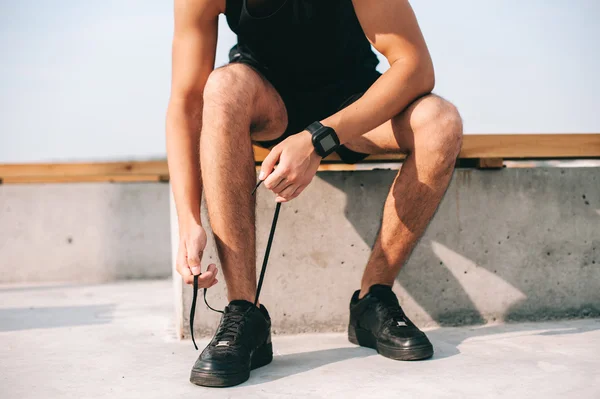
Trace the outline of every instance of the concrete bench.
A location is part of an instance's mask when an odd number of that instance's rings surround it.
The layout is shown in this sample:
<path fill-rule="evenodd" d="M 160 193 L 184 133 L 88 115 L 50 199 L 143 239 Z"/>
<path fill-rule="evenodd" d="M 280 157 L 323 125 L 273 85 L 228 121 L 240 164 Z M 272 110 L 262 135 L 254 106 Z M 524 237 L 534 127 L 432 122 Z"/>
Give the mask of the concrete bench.
<path fill-rule="evenodd" d="M 395 289 L 410 316 L 422 326 L 469 324 L 498 321 L 600 315 L 600 171 L 599 167 L 571 168 L 527 168 L 479 169 L 515 166 L 514 159 L 600 159 L 600 134 L 581 135 L 466 135 L 459 168 L 434 220 L 399 277 Z M 0 208 L 2 224 L 0 242 L 29 241 L 28 246 L 2 246 L 4 278 L 17 278 L 11 268 L 27 254 L 26 264 L 46 266 L 47 273 L 24 274 L 30 282 L 33 275 L 69 281 L 109 281 L 114 279 L 159 277 L 170 273 L 168 235 L 168 185 L 139 183 L 169 181 L 165 160 L 146 162 L 120 162 L 73 164 L 0 165 Z M 300 198 L 283 206 L 261 300 L 270 308 L 276 332 L 337 331 L 345 329 L 349 296 L 357 286 L 378 227 L 382 205 L 393 177 L 401 163 L 401 157 L 371 157 L 357 165 L 342 165 L 334 158 L 325 161 L 315 181 Z M 257 197 L 258 258 L 262 257 L 274 206 L 271 196 L 262 188 Z M 187 336 L 191 288 L 174 277 L 177 331 L 181 337 Z M 219 318 L 200 304 L 196 321 L 199 336 L 211 334 Z M 223 283 L 208 292 L 212 306 L 222 307 L 226 303 Z M 90 226 L 104 226 L 100 231 L 82 238 L 75 233 L 73 244 L 65 238 L 75 230 L 87 234 Z M 216 261 L 215 244 L 210 240 L 205 257 Z M 171 247 L 176 248 L 177 232 L 172 211 Z M 49 239 L 41 243 L 30 238 L 30 229 Z M 86 200 L 103 206 L 100 213 L 86 208 Z M 263 160 L 267 150 L 256 148 L 256 164 Z M 22 226 L 32 226 L 24 236 Z M 57 264 L 69 260 L 68 268 Z M 33 183 L 25 187 L 11 183 Z M 52 186 L 38 183 L 64 183 Z M 61 245 L 51 238 L 60 237 Z"/>
<path fill-rule="evenodd" d="M 548 136 L 534 138 L 523 136 L 467 137 L 459 162 L 476 165 L 481 169 L 459 168 L 434 220 L 400 274 L 394 288 L 409 315 L 421 326 L 455 325 L 600 315 L 600 268 L 595 265 L 600 262 L 600 168 L 510 168 L 489 172 L 480 168 L 503 168 L 503 159 L 528 158 L 600 157 L 600 137 L 590 137 L 588 142 L 560 142 L 565 138 Z M 317 177 L 301 197 L 283 206 L 261 298 L 273 317 L 273 330 L 278 333 L 341 331 L 346 328 L 350 295 L 359 287 L 360 277 L 379 227 L 382 205 L 396 171 L 378 168 L 402 157 L 373 157 L 358 165 L 340 165 L 335 162 L 323 165 Z M 262 259 L 274 206 L 273 197 L 262 189 L 257 198 L 257 238 L 258 260 Z M 189 308 L 192 290 L 175 277 L 177 328 L 183 338 L 189 335 Z M 212 334 L 220 316 L 199 305 L 195 326 L 199 336 Z M 224 283 L 208 291 L 209 302 L 218 307 L 226 306 Z M 211 261 L 218 260 L 214 243 L 211 237 L 204 256 Z M 171 219 L 173 232 L 177 231 L 175 214 L 172 207 Z M 256 149 L 258 162 L 268 151 Z M 176 248 L 178 236 L 174 232 L 172 246 Z M 208 226 L 205 209 L 203 205 L 204 226 Z"/>
<path fill-rule="evenodd" d="M 600 313 L 600 168 L 552 168 L 514 169 L 492 172 L 468 169 L 458 170 L 434 220 L 397 279 L 395 290 L 409 315 L 421 326 L 454 325 L 595 315 Z M 261 297 L 273 317 L 275 332 L 340 331 L 346 327 L 350 294 L 358 288 L 361 274 L 379 226 L 383 201 L 396 172 L 387 170 L 351 172 L 321 172 L 301 197 L 283 206 Z M 257 218 L 258 258 L 262 258 L 274 205 L 271 195 L 261 190 L 257 202 Z M 192 290 L 174 277 L 179 332 L 187 337 L 189 308 Z M 201 304 L 198 308 L 196 327 L 198 335 L 211 334 L 219 316 L 208 310 Z M 224 283 L 209 290 L 208 300 L 218 308 L 226 304 Z M 204 256 L 208 260 L 217 260 L 214 243 L 211 239 Z M 176 218 L 172 213 L 173 246 L 177 245 Z"/>

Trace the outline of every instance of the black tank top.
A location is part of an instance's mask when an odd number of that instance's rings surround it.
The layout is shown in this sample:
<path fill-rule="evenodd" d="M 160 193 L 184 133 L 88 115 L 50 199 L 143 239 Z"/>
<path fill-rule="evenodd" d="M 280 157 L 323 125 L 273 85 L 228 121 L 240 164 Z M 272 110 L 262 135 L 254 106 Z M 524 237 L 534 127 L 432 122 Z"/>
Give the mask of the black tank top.
<path fill-rule="evenodd" d="M 351 0 L 284 0 L 280 7 L 267 16 L 252 15 L 247 8 L 247 0 L 227 0 L 225 12 L 229 26 L 238 38 L 237 51 L 251 55 L 261 66 L 277 77 L 280 82 L 288 86 L 309 89 L 338 82 L 368 73 L 372 74 L 379 62 L 370 45 L 358 20 Z"/>

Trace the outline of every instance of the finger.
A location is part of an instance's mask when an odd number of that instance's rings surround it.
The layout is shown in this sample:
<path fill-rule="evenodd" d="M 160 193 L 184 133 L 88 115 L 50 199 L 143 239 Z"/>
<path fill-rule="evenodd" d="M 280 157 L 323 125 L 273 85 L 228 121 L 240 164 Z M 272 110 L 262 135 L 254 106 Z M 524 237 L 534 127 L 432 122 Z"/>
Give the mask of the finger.
<path fill-rule="evenodd" d="M 279 196 L 276 198 L 276 202 L 288 202 L 298 197 L 301 193 L 306 187 L 306 185 L 304 186 L 300 186 L 295 189 L 293 193 L 292 193 L 288 196 L 282 197 L 284 196 Z"/>
<path fill-rule="evenodd" d="M 187 251 L 187 264 L 191 271 L 192 275 L 199 275 L 201 272 L 201 265 L 202 251 L 198 249 L 196 245 L 193 244 L 188 246 Z"/>
<path fill-rule="evenodd" d="M 190 270 L 187 266 L 178 266 L 178 271 L 181 276 L 182 276 L 183 280 L 187 283 L 189 279 L 193 280 L 193 276 Z"/>
<path fill-rule="evenodd" d="M 294 191 L 295 192 L 291 194 L 290 199 L 290 200 L 298 197 L 304 190 L 308 185 L 301 185 Z"/>
<path fill-rule="evenodd" d="M 264 184 L 269 190 L 273 190 L 277 186 L 286 178 L 287 173 L 287 169 L 283 164 L 279 164 L 275 170 L 264 180 Z"/>
<path fill-rule="evenodd" d="M 294 183 L 289 182 L 286 178 L 283 178 L 279 183 L 272 188 L 271 189 L 274 193 L 279 194 L 293 184 Z"/>
<path fill-rule="evenodd" d="M 213 264 L 209 265 L 209 266 L 206 271 L 199 276 L 198 280 L 204 284 L 206 284 L 210 282 L 216 277 L 217 273 L 216 265 Z"/>
<path fill-rule="evenodd" d="M 281 192 L 278 193 L 278 197 L 279 197 L 283 198 L 287 200 L 291 199 L 291 196 L 296 190 L 299 186 L 294 184 L 289 184 L 288 186 L 284 188 Z"/>
<path fill-rule="evenodd" d="M 177 269 L 186 267 L 187 269 L 187 250 L 186 246 L 185 241 L 181 240 L 179 244 L 176 261 Z"/>
<path fill-rule="evenodd" d="M 193 283 L 194 277 L 189 270 L 188 268 L 187 270 L 188 275 L 187 273 L 184 277 L 183 275 L 183 281 L 186 283 L 184 284 L 192 285 Z"/>
<path fill-rule="evenodd" d="M 209 274 L 205 273 L 202 273 L 198 278 L 198 288 L 207 288 L 211 286 L 215 280 L 214 275 Z M 194 275 L 190 274 L 189 276 L 184 279 L 185 283 L 189 285 L 192 285 L 194 280 Z"/>
<path fill-rule="evenodd" d="M 211 264 L 207 267 L 207 271 L 204 273 L 210 273 L 213 277 L 214 278 L 217 276 L 218 272 L 218 270 L 215 264 Z"/>
<path fill-rule="evenodd" d="M 270 152 L 264 160 L 261 166 L 261 170 L 259 174 L 259 180 L 264 180 L 271 175 L 275 166 L 279 160 L 281 153 L 280 147 L 275 146 Z"/>
<path fill-rule="evenodd" d="M 187 259 L 187 250 L 185 242 L 181 242 L 178 250 L 176 262 L 176 268 L 177 272 L 181 275 L 185 282 L 188 283 L 187 281 L 188 277 L 192 275 L 192 274 L 188 266 Z"/>
<path fill-rule="evenodd" d="M 207 281 L 208 280 L 202 280 L 201 277 L 198 277 L 198 288 L 209 288 L 215 284 L 215 281 L 219 281 L 217 279 L 213 278 Z M 186 284 L 191 285 L 192 285 L 194 280 L 194 276 L 190 274 L 190 276 L 184 280 Z M 203 276 L 206 274 L 204 273 L 201 275 Z"/>
<path fill-rule="evenodd" d="M 215 275 L 215 277 L 218 272 L 218 268 L 217 270 L 216 264 L 211 264 L 207 267 L 207 271 L 214 271 Z"/>
<path fill-rule="evenodd" d="M 184 283 L 187 285 L 193 285 L 193 276 L 189 278 L 185 278 L 184 280 Z"/>
<path fill-rule="evenodd" d="M 283 181 L 285 177 L 281 165 L 278 165 L 274 172 L 271 173 L 264 181 L 264 185 L 267 189 L 271 190 L 278 185 Z"/>
<path fill-rule="evenodd" d="M 198 284 L 199 288 L 207 288 L 215 284 L 213 282 L 218 273 L 218 269 L 217 269 L 215 264 L 208 265 L 207 271 L 201 274 L 198 278 Z M 194 276 L 188 268 L 185 268 L 184 282 L 189 285 L 193 284 Z"/>

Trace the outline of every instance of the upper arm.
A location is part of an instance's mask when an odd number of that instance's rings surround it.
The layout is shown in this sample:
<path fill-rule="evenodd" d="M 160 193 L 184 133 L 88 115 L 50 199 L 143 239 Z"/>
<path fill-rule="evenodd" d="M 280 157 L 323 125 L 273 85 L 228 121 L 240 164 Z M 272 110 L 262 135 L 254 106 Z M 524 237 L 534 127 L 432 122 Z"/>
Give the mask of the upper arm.
<path fill-rule="evenodd" d="M 216 51 L 219 9 L 221 1 L 209 0 L 175 0 L 175 22 L 172 49 L 172 81 L 171 100 L 201 99 L 205 83 L 214 67 Z"/>
<path fill-rule="evenodd" d="M 408 0 L 353 0 L 355 11 L 365 34 L 373 46 L 384 55 L 391 65 L 400 60 L 404 62 L 411 63 L 418 68 L 425 68 L 433 70 L 431 58 L 415 15 Z"/>

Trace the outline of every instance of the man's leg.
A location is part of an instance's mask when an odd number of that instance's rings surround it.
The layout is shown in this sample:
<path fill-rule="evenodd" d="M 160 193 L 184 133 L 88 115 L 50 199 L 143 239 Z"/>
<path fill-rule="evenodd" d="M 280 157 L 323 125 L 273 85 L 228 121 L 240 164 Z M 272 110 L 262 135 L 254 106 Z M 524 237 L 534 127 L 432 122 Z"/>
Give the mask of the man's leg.
<path fill-rule="evenodd" d="M 372 154 L 393 153 L 401 152 L 408 154 L 400 171 L 393 183 L 385 203 L 381 228 L 362 278 L 360 296 L 361 298 L 369 292 L 369 288 L 375 284 L 392 285 L 400 269 L 407 259 L 432 218 L 449 184 L 462 143 L 462 123 L 459 113 L 453 105 L 438 96 L 431 94 L 416 101 L 403 112 L 388 122 L 346 146 L 351 149 L 360 152 Z"/>
<path fill-rule="evenodd" d="M 237 385 L 247 380 L 251 370 L 272 362 L 271 325 L 269 314 L 264 306 L 257 307 L 253 305 L 256 288 L 255 259 L 255 203 L 251 193 L 256 181 L 256 174 L 251 139 L 262 140 L 275 139 L 283 133 L 287 124 L 286 110 L 279 95 L 271 85 L 253 69 L 246 65 L 237 63 L 216 70 L 209 77 L 204 92 L 203 122 L 200 143 L 200 154 L 202 177 L 209 216 L 228 290 L 229 304 L 225 309 L 216 333 L 194 364 L 189 378 L 192 383 L 203 386 L 222 387 Z M 247 326 L 240 330 L 239 325 Z"/>
<path fill-rule="evenodd" d="M 211 226 L 214 234 L 220 260 L 227 286 L 229 300 L 241 299 L 253 302 L 256 288 L 255 255 L 255 202 L 251 192 L 256 182 L 255 166 L 251 140 L 272 140 L 284 133 L 287 123 L 287 116 L 284 104 L 276 90 L 252 68 L 242 64 L 233 64 L 214 71 L 210 76 L 205 87 L 200 146 L 200 156 L 203 185 Z"/>

